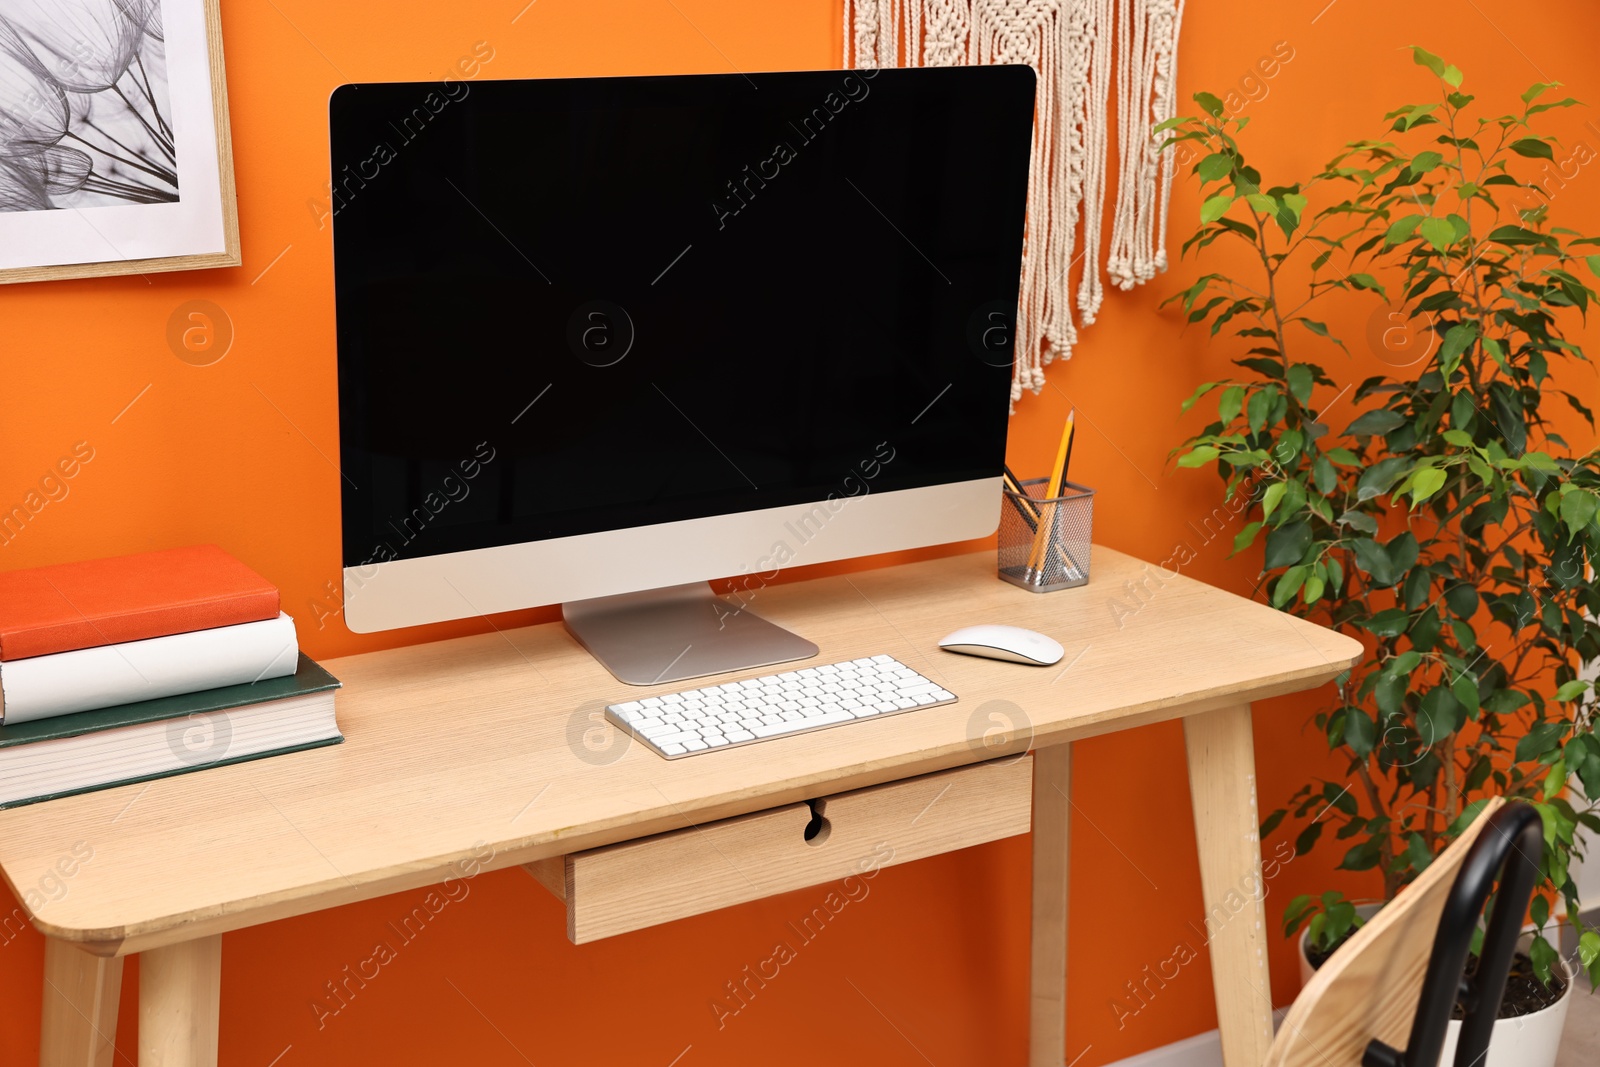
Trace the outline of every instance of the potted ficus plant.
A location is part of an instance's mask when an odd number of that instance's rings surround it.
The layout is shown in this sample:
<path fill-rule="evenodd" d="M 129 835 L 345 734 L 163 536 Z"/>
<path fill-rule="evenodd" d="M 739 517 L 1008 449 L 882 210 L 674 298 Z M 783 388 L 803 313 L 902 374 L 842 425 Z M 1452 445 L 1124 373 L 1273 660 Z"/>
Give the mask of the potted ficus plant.
<path fill-rule="evenodd" d="M 1544 819 L 1543 887 L 1530 912 L 1535 930 L 1502 1013 L 1565 1011 L 1569 970 L 1551 942 L 1553 909 L 1578 930 L 1579 964 L 1600 982 L 1600 933 L 1583 928 L 1570 866 L 1582 847 L 1578 828 L 1600 833 L 1600 741 L 1595 732 L 1596 694 L 1578 668 L 1600 655 L 1600 599 L 1587 570 L 1600 552 L 1600 453 L 1570 446 L 1549 419 L 1557 405 L 1592 431 L 1592 413 L 1568 389 L 1585 354 L 1569 335 L 1597 296 L 1587 277 L 1600 272 L 1600 241 L 1554 224 L 1545 190 L 1529 174 L 1560 147 L 1537 129 L 1540 114 L 1576 104 L 1545 84 L 1531 87 L 1509 114 L 1484 114 L 1457 68 L 1419 48 L 1413 58 L 1435 76 L 1436 99 L 1390 111 L 1385 139 L 1352 142 L 1307 184 L 1269 185 L 1245 159 L 1237 137 L 1247 120 L 1230 118 L 1215 95 L 1196 94 L 1202 114 L 1169 122 L 1170 142 L 1200 155 L 1192 170 L 1203 187 L 1199 227 L 1183 248 L 1210 259 L 1217 241 L 1247 247 L 1251 274 L 1204 273 L 1175 298 L 1187 320 L 1239 349 L 1237 377 L 1202 384 L 1183 408 L 1210 396 L 1216 417 L 1175 451 L 1180 468 L 1214 468 L 1230 501 L 1244 493 L 1251 504 L 1234 552 L 1263 551 L 1260 592 L 1273 605 L 1359 637 L 1367 650 L 1313 723 L 1337 757 L 1335 775 L 1308 783 L 1265 819 L 1262 834 L 1293 833 L 1298 854 L 1329 845 L 1342 850 L 1341 869 L 1371 872 L 1377 902 L 1394 898 L 1497 794 L 1533 802 Z M 1379 300 L 1378 319 L 1408 345 L 1386 372 L 1357 381 L 1348 352 L 1310 304 Z M 1290 902 L 1284 926 L 1324 957 L 1362 921 L 1355 904 L 1337 891 Z M 1515 1041 L 1524 1054 L 1539 1044 L 1525 1029 Z M 1512 1052 L 1497 1034 L 1490 1063 Z"/>

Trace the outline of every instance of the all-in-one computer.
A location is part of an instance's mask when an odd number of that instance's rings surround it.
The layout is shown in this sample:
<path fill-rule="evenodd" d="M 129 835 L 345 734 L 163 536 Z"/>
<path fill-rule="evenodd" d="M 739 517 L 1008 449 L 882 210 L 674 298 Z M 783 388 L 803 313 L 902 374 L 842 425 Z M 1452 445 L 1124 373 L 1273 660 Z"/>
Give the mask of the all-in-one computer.
<path fill-rule="evenodd" d="M 759 618 L 759 589 L 789 567 L 983 536 L 997 526 L 1034 105 L 1034 73 L 1024 66 L 450 83 L 358 84 L 338 88 L 330 103 L 340 407 L 345 621 L 359 633 L 562 602 L 569 629 L 624 682 L 645 685 L 807 657 L 816 646 Z M 716 599 L 706 580 L 731 576 L 740 595 Z"/>

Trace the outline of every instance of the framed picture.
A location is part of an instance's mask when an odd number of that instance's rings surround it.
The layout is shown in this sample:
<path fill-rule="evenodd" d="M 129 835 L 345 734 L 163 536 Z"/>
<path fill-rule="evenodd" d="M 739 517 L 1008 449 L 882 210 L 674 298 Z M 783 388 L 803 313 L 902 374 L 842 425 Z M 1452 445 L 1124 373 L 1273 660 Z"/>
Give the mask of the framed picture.
<path fill-rule="evenodd" d="M 239 265 L 240 254 L 218 0 L 6 0 L 0 7 L 0 283 L 153 272 Z"/>

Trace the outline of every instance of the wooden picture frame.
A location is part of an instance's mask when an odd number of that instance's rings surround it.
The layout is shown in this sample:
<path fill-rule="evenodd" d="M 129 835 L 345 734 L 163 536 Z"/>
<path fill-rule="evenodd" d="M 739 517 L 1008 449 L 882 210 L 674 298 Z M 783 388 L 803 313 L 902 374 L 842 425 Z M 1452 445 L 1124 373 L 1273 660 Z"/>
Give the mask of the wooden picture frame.
<path fill-rule="evenodd" d="M 46 87 L 35 99 L 66 131 L 44 149 L 49 130 L 19 147 L 0 143 L 0 256 L 9 248 L 9 261 L 0 261 L 0 284 L 238 266 L 241 256 L 221 29 L 219 0 L 152 0 L 146 26 L 96 40 L 66 33 L 67 26 L 30 26 L 0 18 L 0 62 L 22 63 Z M 8 150 L 73 160 L 90 162 L 87 178 L 69 193 L 99 201 L 82 207 L 46 201 L 40 208 L 7 200 Z M 98 113 L 78 103 L 96 91 L 81 92 L 98 73 L 102 84 L 133 41 L 131 62 L 110 86 L 133 118 L 164 155 L 142 156 L 91 121 Z M 142 60 L 159 44 L 159 64 Z M 200 246 L 190 252 L 179 246 L 184 241 Z M 162 115 L 159 100 L 166 105 L 172 122 Z M 149 68 L 159 65 L 159 78 L 152 79 Z M 40 263 L 14 262 L 33 255 Z"/>

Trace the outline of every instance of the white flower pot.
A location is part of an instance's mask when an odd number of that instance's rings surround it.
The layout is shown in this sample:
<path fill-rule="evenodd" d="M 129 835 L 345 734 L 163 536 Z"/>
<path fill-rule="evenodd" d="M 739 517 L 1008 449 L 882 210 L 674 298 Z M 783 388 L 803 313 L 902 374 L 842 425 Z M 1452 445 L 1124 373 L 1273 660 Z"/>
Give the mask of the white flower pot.
<path fill-rule="evenodd" d="M 1483 1067 L 1554 1067 L 1562 1033 L 1575 984 L 1573 972 L 1565 959 L 1558 959 L 1558 966 L 1567 979 L 1563 995 L 1553 1004 L 1529 1015 L 1497 1020 L 1494 1025 L 1487 1057 Z M 1450 1020 L 1440 1060 L 1441 1067 L 1452 1067 L 1462 1024 L 1457 1020 Z M 1303 931 L 1298 941 L 1302 989 L 1314 972 L 1307 955 L 1308 931 Z M 1365 920 L 1375 913 L 1379 905 L 1360 905 L 1357 910 Z"/>

